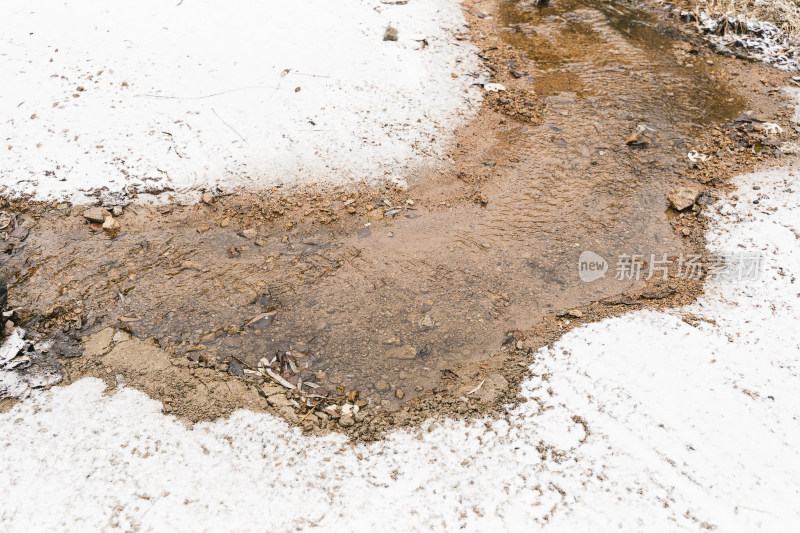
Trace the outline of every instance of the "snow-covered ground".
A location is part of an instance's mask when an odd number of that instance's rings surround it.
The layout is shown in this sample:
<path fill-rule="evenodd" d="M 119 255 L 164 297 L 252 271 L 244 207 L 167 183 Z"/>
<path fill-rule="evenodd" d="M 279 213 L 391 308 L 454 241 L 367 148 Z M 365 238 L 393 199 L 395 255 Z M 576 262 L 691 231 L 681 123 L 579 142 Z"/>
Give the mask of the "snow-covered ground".
<path fill-rule="evenodd" d="M 537 525 L 548 531 L 696 531 L 715 526 L 720 531 L 794 531 L 800 529 L 800 420 L 800 338 L 797 276 L 800 271 L 800 185 L 791 168 L 740 177 L 739 199 L 720 202 L 710 240 L 714 252 L 761 252 L 764 269 L 758 281 L 713 280 L 698 303 L 673 313 L 638 312 L 576 329 L 538 355 L 521 393 L 529 400 L 500 420 L 427 422 L 421 431 L 398 431 L 376 444 L 351 446 L 341 437 L 312 438 L 268 415 L 239 411 L 228 420 L 188 428 L 160 411 L 160 404 L 131 388 L 104 395 L 102 382 L 88 379 L 30 397 L 0 417 L 0 518 L 4 531 L 73 530 L 282 531 L 305 529 L 370 531 L 530 529 Z"/>
<path fill-rule="evenodd" d="M 280 184 L 374 182 L 403 178 L 413 170 L 441 163 L 456 126 L 470 117 L 481 99 L 474 75 L 480 68 L 473 45 L 455 38 L 466 26 L 458 0 L 412 0 L 406 3 L 375 0 L 239 0 L 231 2 L 208 0 L 4 0 L 0 20 L 0 151 L 0 191 L 84 202 L 95 190 L 117 197 L 136 192 L 173 192 L 191 198 L 200 189 L 260 189 Z M 382 40 L 389 25 L 397 30 L 398 41 Z"/>

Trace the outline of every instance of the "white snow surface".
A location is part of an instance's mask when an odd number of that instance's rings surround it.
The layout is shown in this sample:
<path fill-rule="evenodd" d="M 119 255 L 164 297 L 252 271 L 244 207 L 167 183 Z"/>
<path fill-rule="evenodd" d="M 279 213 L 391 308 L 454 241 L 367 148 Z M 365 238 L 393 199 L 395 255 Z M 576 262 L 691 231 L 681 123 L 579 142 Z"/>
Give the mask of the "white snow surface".
<path fill-rule="evenodd" d="M 698 303 L 673 313 L 637 312 L 575 329 L 537 356 L 521 394 L 528 400 L 498 419 L 426 422 L 421 430 L 395 431 L 379 443 L 351 446 L 342 436 L 309 437 L 272 416 L 239 411 L 227 420 L 188 427 L 161 412 L 161 404 L 128 387 L 108 394 L 99 380 L 89 379 L 35 394 L 0 416 L 0 518 L 4 531 L 58 530 L 62 531 L 153 530 L 202 531 L 295 531 L 299 530 L 408 531 L 448 530 L 653 531 L 795 531 L 800 528 L 800 421 L 800 337 L 797 276 L 800 271 L 800 185 L 789 168 L 740 177 L 739 200 L 727 199 L 713 208 L 715 228 L 709 236 L 712 252 L 762 252 L 764 269 L 759 281 L 743 282 L 722 278 L 711 281 Z"/>
<path fill-rule="evenodd" d="M 87 200 L 94 195 L 119 200 L 138 192 L 149 202 L 156 193 L 192 198 L 201 190 L 262 190 L 276 185 L 374 183 L 406 178 L 414 171 L 442 166 L 455 128 L 473 115 L 481 99 L 474 74 L 480 70 L 474 46 L 455 37 L 466 29 L 458 0 L 411 0 L 402 6 L 376 0 L 239 0 L 228 2 L 208 0 L 4 0 L 0 26 L 0 192 L 34 194 L 37 199 Z M 388 25 L 398 29 L 399 41 L 382 40 Z"/>

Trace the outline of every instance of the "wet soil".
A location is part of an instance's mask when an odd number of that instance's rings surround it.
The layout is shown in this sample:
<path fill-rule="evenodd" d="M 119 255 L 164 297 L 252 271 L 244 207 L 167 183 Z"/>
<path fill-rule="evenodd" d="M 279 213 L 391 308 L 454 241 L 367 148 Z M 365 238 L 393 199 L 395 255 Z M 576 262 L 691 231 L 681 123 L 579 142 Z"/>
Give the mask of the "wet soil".
<path fill-rule="evenodd" d="M 79 353 L 106 328 L 131 335 L 121 355 L 111 338 L 102 351 L 64 360 L 66 383 L 87 375 L 101 377 L 114 386 L 121 380 L 167 402 L 167 411 L 192 421 L 212 419 L 240 407 L 275 412 L 313 432 L 333 428 L 342 411 L 316 416 L 330 403 L 359 405 L 362 414 L 343 426 L 356 438 L 370 439 L 391 425 L 410 423 L 436 412 L 476 415 L 513 398 L 534 351 L 576 325 L 638 307 L 660 308 L 688 303 L 702 288 L 700 280 L 680 279 L 673 268 L 668 279 L 645 279 L 650 258 L 704 253 L 702 210 L 728 176 L 758 160 L 778 156 L 777 143 L 747 121 L 733 121 L 745 111 L 784 126 L 782 142 L 796 137 L 779 88 L 786 77 L 767 68 L 713 55 L 658 10 L 616 2 L 564 0 L 542 9 L 522 2 L 465 2 L 474 41 L 487 68 L 475 78 L 504 84 L 506 90 L 488 94 L 478 118 L 458 132 L 451 169 L 410 178 L 409 188 L 275 189 L 261 194 L 211 198 L 197 205 L 125 206 L 118 231 L 106 232 L 83 218 L 86 207 L 5 200 L 4 205 L 30 233 L 2 257 L 18 322 L 42 333 L 61 331 Z M 673 188 L 697 181 L 709 188 L 692 210 L 677 213 L 665 198 Z M 608 261 L 608 274 L 592 282 L 581 281 L 577 258 L 588 250 Z M 614 275 L 620 256 L 642 254 L 642 279 Z M 264 362 L 277 377 L 302 390 L 289 393 L 264 373 Z M 686 156 L 692 149 L 713 156 L 706 162 L 693 162 Z"/>

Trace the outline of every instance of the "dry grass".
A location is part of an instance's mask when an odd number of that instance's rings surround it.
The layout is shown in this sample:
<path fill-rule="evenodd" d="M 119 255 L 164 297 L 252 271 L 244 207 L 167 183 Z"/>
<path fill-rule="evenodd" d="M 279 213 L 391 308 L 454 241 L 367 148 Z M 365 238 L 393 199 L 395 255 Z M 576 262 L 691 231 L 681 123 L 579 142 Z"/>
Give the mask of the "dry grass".
<path fill-rule="evenodd" d="M 780 28 L 795 41 L 800 40 L 800 0 L 693 0 L 697 10 L 706 12 L 711 15 L 725 15 L 752 18 L 773 23 Z"/>

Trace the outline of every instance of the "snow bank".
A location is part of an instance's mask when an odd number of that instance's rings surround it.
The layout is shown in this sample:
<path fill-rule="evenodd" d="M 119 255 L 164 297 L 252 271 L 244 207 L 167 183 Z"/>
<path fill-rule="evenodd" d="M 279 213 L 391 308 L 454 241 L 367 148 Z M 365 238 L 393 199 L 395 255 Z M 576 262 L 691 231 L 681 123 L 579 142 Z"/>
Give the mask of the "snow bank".
<path fill-rule="evenodd" d="M 373 182 L 441 162 L 455 127 L 471 116 L 481 98 L 470 74 L 480 70 L 473 46 L 454 37 L 465 25 L 458 0 L 411 0 L 404 4 L 371 0 L 217 1 L 209 0 L 107 0 L 5 0 L 0 21 L 0 106 L 1 126 L 0 191 L 82 201 L 99 189 L 103 195 L 172 192 L 189 196 L 199 189 L 255 190 L 279 184 Z M 382 40 L 388 25 L 398 29 L 399 41 Z"/>
<path fill-rule="evenodd" d="M 270 416 L 240 411 L 225 421 L 188 428 L 160 411 L 160 404 L 129 388 L 107 396 L 100 381 L 90 379 L 33 396 L 0 416 L 0 516 L 5 531 L 135 529 L 277 531 L 318 528 L 325 530 L 485 530 L 530 528 L 534 523 L 550 531 L 678 531 L 717 526 L 719 531 L 791 531 L 800 528 L 799 492 L 800 464 L 800 391 L 797 275 L 800 271 L 800 186 L 790 169 L 742 176 L 738 201 L 721 202 L 710 239 L 713 252 L 762 252 L 764 269 L 760 281 L 741 284 L 729 279 L 714 280 L 698 303 L 677 313 L 638 312 L 573 330 L 551 348 L 540 352 L 521 394 L 529 400 L 500 420 L 426 424 L 421 431 L 394 432 L 384 442 L 350 447 L 342 437 L 310 438 Z"/>

